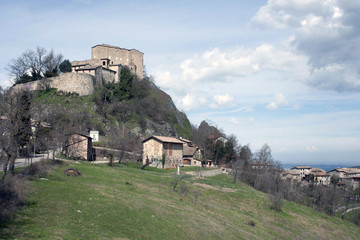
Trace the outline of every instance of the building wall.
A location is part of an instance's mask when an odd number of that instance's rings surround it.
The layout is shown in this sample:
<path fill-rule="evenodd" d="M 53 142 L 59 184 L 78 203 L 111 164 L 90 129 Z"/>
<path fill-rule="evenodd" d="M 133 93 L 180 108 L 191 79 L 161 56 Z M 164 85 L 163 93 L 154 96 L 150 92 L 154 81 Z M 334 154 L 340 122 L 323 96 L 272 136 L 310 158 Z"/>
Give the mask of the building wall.
<path fill-rule="evenodd" d="M 155 139 L 149 139 L 149 140 L 143 143 L 143 159 L 142 157 L 143 164 L 146 164 L 146 159 L 148 158 L 150 162 L 152 162 L 151 166 L 156 167 L 162 167 L 161 161 L 162 159 L 162 155 L 165 154 L 166 159 L 164 168 L 171 168 L 176 166 L 177 165 L 183 166 L 183 153 L 182 144 L 168 143 L 163 143 Z"/>
<path fill-rule="evenodd" d="M 110 59 L 110 64 L 120 64 L 124 66 L 129 66 L 136 65 L 135 74 L 140 78 L 138 79 L 142 79 L 143 75 L 143 53 L 139 51 L 134 49 L 130 50 L 116 47 L 110 46 L 97 45 L 92 48 L 92 59 L 97 59 L 106 58 Z"/>
<path fill-rule="evenodd" d="M 89 143 L 88 138 L 77 134 L 74 134 L 69 137 L 67 145 L 68 145 L 67 150 L 67 156 L 73 159 L 89 160 L 89 153 L 88 148 L 92 149 L 90 145 L 89 147 Z"/>
<path fill-rule="evenodd" d="M 178 165 L 183 166 L 183 144 L 168 143 L 164 143 L 164 150 L 163 150 L 166 157 L 166 161 L 165 166 L 171 168 L 175 167 Z"/>
<path fill-rule="evenodd" d="M 58 91 L 70 92 L 74 92 L 79 94 L 80 96 L 93 94 L 94 90 L 94 83 L 95 77 L 87 73 L 75 73 L 72 72 L 68 73 L 64 73 L 59 76 L 40 80 L 21 84 L 14 85 L 12 89 L 15 92 L 27 90 L 32 91 L 41 89 L 42 83 L 46 81 L 49 84 L 50 88 L 57 88 Z"/>
<path fill-rule="evenodd" d="M 152 161 L 155 165 L 154 160 L 155 159 L 161 161 L 163 152 L 163 143 L 155 139 L 149 139 L 149 140 L 143 143 L 143 164 L 146 164 L 146 159 L 148 158 L 151 163 Z M 161 162 L 160 165 L 161 167 Z M 156 164 L 158 164 L 157 162 Z"/>

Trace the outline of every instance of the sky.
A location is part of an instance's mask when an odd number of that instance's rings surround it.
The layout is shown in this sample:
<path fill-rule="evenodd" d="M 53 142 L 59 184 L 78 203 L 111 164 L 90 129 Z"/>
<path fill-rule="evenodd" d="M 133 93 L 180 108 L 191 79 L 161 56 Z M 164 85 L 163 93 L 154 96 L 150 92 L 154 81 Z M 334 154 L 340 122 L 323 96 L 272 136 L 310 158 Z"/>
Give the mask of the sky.
<path fill-rule="evenodd" d="M 0 0 L 0 29 L 1 35 L 0 82 L 1 86 L 9 86 L 9 76 L 5 66 L 27 49 L 34 49 L 38 46 L 61 53 L 70 61 L 90 59 L 92 46 L 104 43 L 130 49 L 134 48 L 144 52 L 144 63 L 147 73 L 153 76 L 157 85 L 171 96 L 177 107 L 185 113 L 195 126 L 205 120 L 223 130 L 227 135 L 234 134 L 241 145 L 249 144 L 254 152 L 266 143 L 270 145 L 274 159 L 283 163 L 306 164 L 360 164 L 360 1 L 326 0 L 279 0 L 259 1 L 231 0 L 117 1 L 74 0 L 70 1 L 14 1 Z"/>

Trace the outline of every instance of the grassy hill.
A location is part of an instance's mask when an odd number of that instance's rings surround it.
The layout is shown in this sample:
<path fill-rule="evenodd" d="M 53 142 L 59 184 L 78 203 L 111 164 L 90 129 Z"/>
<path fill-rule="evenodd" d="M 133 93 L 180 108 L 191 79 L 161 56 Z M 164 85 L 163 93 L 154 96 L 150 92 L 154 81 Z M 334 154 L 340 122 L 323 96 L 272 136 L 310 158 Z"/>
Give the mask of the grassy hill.
<path fill-rule="evenodd" d="M 53 171 L 44 176 L 31 180 L 32 192 L 24 209 L 20 211 L 15 221 L 0 231 L 0 238 L 7 239 L 192 239 L 359 239 L 360 233 L 360 228 L 352 223 L 317 212 L 308 207 L 299 205 L 291 202 L 286 202 L 281 213 L 270 209 L 267 195 L 257 191 L 245 185 L 233 184 L 231 177 L 227 175 L 205 178 L 188 177 L 179 181 L 175 192 L 173 188 L 176 177 L 173 170 L 162 170 L 156 169 L 140 170 L 138 166 L 132 165 L 117 165 L 113 167 L 82 162 L 78 164 L 62 165 L 55 166 Z M 83 174 L 78 177 L 64 176 L 63 171 L 70 167 L 76 168 Z"/>

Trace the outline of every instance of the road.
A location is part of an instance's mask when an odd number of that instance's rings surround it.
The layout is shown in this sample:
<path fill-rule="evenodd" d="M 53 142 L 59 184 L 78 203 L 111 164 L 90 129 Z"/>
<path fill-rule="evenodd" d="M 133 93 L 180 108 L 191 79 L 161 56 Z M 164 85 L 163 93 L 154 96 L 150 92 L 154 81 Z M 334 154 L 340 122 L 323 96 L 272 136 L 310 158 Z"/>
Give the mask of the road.
<path fill-rule="evenodd" d="M 30 165 L 31 162 L 34 163 L 47 158 L 47 154 L 36 154 L 35 157 L 27 159 L 25 158 L 17 158 L 15 162 L 15 168 L 23 167 L 26 166 Z M 0 172 L 3 171 L 3 163 L 0 163 Z"/>

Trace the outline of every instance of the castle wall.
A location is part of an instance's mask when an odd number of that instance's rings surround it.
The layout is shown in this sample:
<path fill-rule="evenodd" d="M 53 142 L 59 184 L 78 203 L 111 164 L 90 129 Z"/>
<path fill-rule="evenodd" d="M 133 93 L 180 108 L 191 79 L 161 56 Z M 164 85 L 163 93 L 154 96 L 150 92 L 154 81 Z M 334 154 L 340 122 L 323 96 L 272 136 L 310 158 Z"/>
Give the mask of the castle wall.
<path fill-rule="evenodd" d="M 19 91 L 30 90 L 28 91 L 41 90 L 43 82 L 47 82 L 51 88 L 57 88 L 58 91 L 70 92 L 74 92 L 79 94 L 80 96 L 93 94 L 94 90 L 94 82 L 95 78 L 91 75 L 86 73 L 75 73 L 69 72 L 71 73 L 64 73 L 59 76 L 40 80 L 16 85 L 12 87 L 12 91 L 19 92 Z"/>
<path fill-rule="evenodd" d="M 102 76 L 105 83 L 106 81 L 106 83 L 115 81 L 116 76 L 116 72 L 111 71 L 107 69 L 102 68 Z"/>
<path fill-rule="evenodd" d="M 110 69 L 116 72 L 115 77 L 115 82 L 120 82 L 120 75 L 122 68 L 122 66 L 120 65 L 110 65 L 109 68 Z"/>
<path fill-rule="evenodd" d="M 124 66 L 136 66 L 135 71 L 135 73 L 141 80 L 143 76 L 143 53 L 139 51 L 134 49 L 130 50 L 112 46 L 108 45 L 97 45 L 93 47 L 92 48 L 92 59 L 97 59 L 106 58 L 110 59 L 110 65 L 115 64 L 120 64 Z"/>

